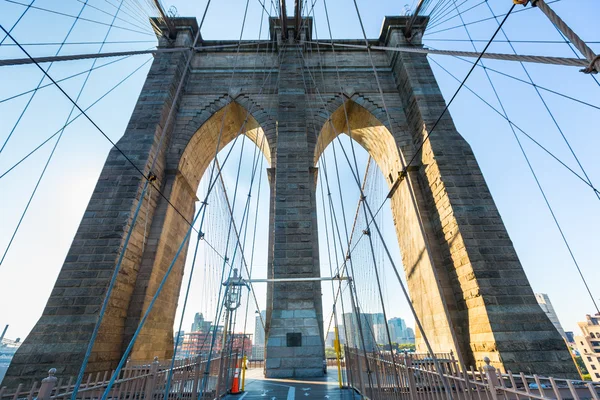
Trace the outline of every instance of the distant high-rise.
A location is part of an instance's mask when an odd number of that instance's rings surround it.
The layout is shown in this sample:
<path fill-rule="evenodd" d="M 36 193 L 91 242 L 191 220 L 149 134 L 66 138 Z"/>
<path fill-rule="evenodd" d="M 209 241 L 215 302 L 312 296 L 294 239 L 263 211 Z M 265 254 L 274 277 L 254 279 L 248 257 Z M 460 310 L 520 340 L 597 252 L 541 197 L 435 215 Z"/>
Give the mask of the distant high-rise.
<path fill-rule="evenodd" d="M 347 330 L 348 342 L 349 347 L 359 348 L 371 352 L 377 350 L 377 334 L 374 322 L 379 322 L 381 318 L 382 314 L 378 314 L 360 313 L 360 327 L 354 313 L 347 313 L 343 315 L 344 324 Z"/>
<path fill-rule="evenodd" d="M 264 360 L 265 344 L 265 332 L 263 323 L 266 321 L 266 311 L 262 310 L 259 315 L 257 314 L 255 318 L 254 339 L 254 343 L 252 349 L 251 358 L 255 360 Z"/>
<path fill-rule="evenodd" d="M 335 333 L 336 332 L 331 331 L 327 333 L 325 340 L 325 347 L 332 348 L 334 347 Z"/>
<path fill-rule="evenodd" d="M 338 326 L 338 332 L 339 340 L 341 345 L 345 345 L 346 343 L 346 336 L 345 329 L 343 324 L 339 325 Z"/>
<path fill-rule="evenodd" d="M 390 331 L 391 341 L 396 343 L 400 343 L 401 338 L 405 337 L 406 331 L 406 326 L 405 321 L 401 318 L 393 318 L 388 321 Z"/>
<path fill-rule="evenodd" d="M 564 339 L 567 339 L 566 335 L 562 327 L 557 315 L 547 294 L 541 293 L 536 293 L 535 296 L 538 303 L 542 309 L 556 328 L 557 330 Z"/>
<path fill-rule="evenodd" d="M 191 328 L 191 332 L 204 332 L 206 333 L 210 331 L 211 325 L 211 321 L 209 321 L 205 320 L 202 313 L 196 313 L 194 317 L 194 321 Z"/>
<path fill-rule="evenodd" d="M 415 337 L 413 329 L 407 327 L 405 321 L 401 318 L 393 318 L 388 321 L 390 331 L 390 335 L 393 342 L 401 344 L 409 344 L 415 342 Z"/>
<path fill-rule="evenodd" d="M 576 346 L 593 381 L 600 381 L 600 314 L 593 315 L 595 316 L 586 315 L 586 321 L 580 322 L 578 324 L 582 333 L 582 336 L 575 336 L 574 338 Z"/>
<path fill-rule="evenodd" d="M 264 310 L 260 312 L 260 316 L 256 314 L 255 320 L 254 341 L 254 345 L 261 346 L 265 346 L 265 331 L 263 325 L 263 321 L 266 321 L 266 311 Z"/>

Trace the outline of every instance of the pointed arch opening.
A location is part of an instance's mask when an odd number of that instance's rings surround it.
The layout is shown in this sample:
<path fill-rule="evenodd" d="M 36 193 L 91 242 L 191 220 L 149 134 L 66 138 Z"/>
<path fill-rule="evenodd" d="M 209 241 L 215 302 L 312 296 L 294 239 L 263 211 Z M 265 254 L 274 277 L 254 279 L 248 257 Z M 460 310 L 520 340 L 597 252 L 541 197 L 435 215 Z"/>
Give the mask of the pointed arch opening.
<path fill-rule="evenodd" d="M 256 144 L 265 157 L 269 165 L 271 164 L 271 148 L 264 130 L 251 113 L 238 103 L 233 101 L 216 112 L 198 128 L 189 140 L 179 160 L 178 167 L 179 172 L 186 178 L 191 188 L 195 191 L 206 169 L 217 153 L 223 149 L 239 135 L 244 135 Z"/>
<path fill-rule="evenodd" d="M 220 152 L 229 150 L 234 144 L 234 140 L 241 135 L 226 165 L 221 157 L 223 179 L 227 179 L 226 169 L 233 166 L 243 165 L 249 161 L 243 158 L 247 152 L 258 161 L 263 155 L 267 161 L 261 170 L 256 166 L 256 174 L 266 174 L 264 166 L 271 166 L 271 148 L 265 131 L 250 112 L 234 100 L 208 117 L 197 129 L 176 131 L 170 145 L 171 149 L 167 162 L 162 190 L 168 201 L 157 196 L 155 214 L 147 237 L 140 270 L 140 277 L 136 282 L 135 292 L 129 308 L 127 324 L 131 329 L 136 326 L 147 308 L 165 273 L 178 251 L 180 245 L 184 240 L 198 208 L 206 193 L 198 191 L 204 176 L 208 178 L 213 160 Z M 195 243 L 199 233 L 193 232 L 182 249 L 161 293 L 140 334 L 144 339 L 135 343 L 131 356 L 131 360 L 146 360 L 156 356 L 162 359 L 171 357 L 174 352 L 173 325 L 178 322 L 182 312 L 178 312 L 183 281 L 187 281 L 189 273 L 185 266 L 190 264 L 188 254 L 193 255 L 194 247 L 189 244 Z M 226 184 L 216 171 L 212 177 L 215 187 L 205 209 L 219 210 L 219 218 L 230 219 L 228 201 L 234 208 L 233 197 L 228 198 L 224 193 Z M 226 236 L 227 231 L 236 232 L 225 247 L 237 246 L 237 236 L 242 234 L 240 225 L 235 229 L 228 229 L 228 224 L 224 222 L 218 227 L 205 225 L 201 230 L 204 241 L 208 244 L 211 237 Z M 226 250 L 219 248 L 219 244 L 213 241 L 205 247 L 214 247 L 215 257 L 227 256 Z M 257 146 L 258 150 L 247 147 L 243 154 L 240 149 L 242 140 L 250 140 Z M 239 188 L 238 202 L 245 202 L 248 187 Z M 193 317 L 194 310 L 187 307 L 184 322 Z M 234 216 L 237 221 L 239 214 L 236 208 Z M 221 277 L 212 280 L 214 285 Z M 248 164 L 245 173 L 252 168 Z M 199 110 L 197 116 L 202 114 L 203 110 Z M 236 264 L 239 269 L 239 255 Z M 206 221 L 212 218 L 207 214 Z M 244 207 L 238 204 L 240 210 Z"/>
<path fill-rule="evenodd" d="M 395 132 L 396 138 L 386 126 L 366 108 L 350 99 L 334 111 L 324 123 L 317 138 L 314 153 L 315 166 L 325 156 L 329 146 L 342 132 L 362 147 L 374 161 L 385 179 L 385 193 L 378 198 L 365 192 L 371 212 L 375 213 L 385 200 L 392 215 L 393 226 L 386 225 L 386 221 L 382 221 L 384 241 L 390 246 L 395 232 L 399 250 L 399 254 L 392 249 L 392 256 L 402 258 L 394 261 L 398 269 L 404 267 L 404 278 L 414 307 L 428 337 L 435 337 L 434 351 L 440 352 L 455 351 L 457 346 L 451 328 L 450 317 L 446 311 L 445 301 L 453 302 L 452 292 L 441 289 L 445 284 L 443 272 L 436 270 L 428 245 L 427 222 L 422 223 L 421 196 L 410 188 L 406 179 L 399 181 L 399 174 L 402 170 L 400 143 L 406 143 L 408 132 Z M 346 222 L 352 224 L 347 214 L 351 213 L 351 218 L 355 217 L 354 236 L 351 240 L 352 251 L 360 251 L 360 246 L 355 248 L 358 237 L 368 234 L 374 242 L 380 240 L 374 227 L 367 225 L 370 218 L 361 207 L 357 211 L 353 197 L 358 201 L 357 193 L 345 197 L 343 201 L 349 200 L 350 211 L 346 209 Z M 344 253 L 339 260 L 355 260 L 359 265 L 354 266 L 356 274 L 360 278 L 361 269 L 372 269 L 374 264 L 366 238 L 361 244 L 369 254 L 360 259 L 358 254 L 347 257 Z M 389 317 L 402 317 L 412 319 L 408 306 L 402 296 L 398 296 L 394 304 L 386 303 Z M 376 331 L 362 333 L 365 343 L 355 347 L 375 348 L 384 334 Z M 393 280 L 395 294 L 400 293 L 397 280 L 385 256 L 378 260 L 388 268 L 387 284 L 391 293 Z M 349 168 L 345 156 L 350 158 L 350 164 L 354 163 L 352 153 L 346 150 L 346 156 L 337 150 L 337 162 L 340 168 Z M 416 331 L 418 351 L 425 351 L 421 332 Z M 358 192 L 353 176 L 351 181 L 343 182 Z M 364 287 L 367 298 L 377 291 Z M 359 170 L 358 174 L 362 184 L 364 170 Z M 328 166 L 328 175 L 338 170 Z M 349 317 L 349 329 L 353 329 L 355 325 Z M 410 172 L 412 179 L 416 179 L 416 172 Z M 361 339 L 355 336 L 355 345 Z M 337 191 L 337 186 L 331 188 L 333 192 Z M 341 192 L 347 189 L 342 185 Z M 400 308 L 402 315 L 396 313 Z M 319 232 L 326 231 L 320 227 Z"/>
<path fill-rule="evenodd" d="M 324 124 L 317 139 L 314 154 L 314 164 L 317 165 L 319 159 L 323 152 L 339 133 L 348 135 L 359 144 L 370 154 L 388 181 L 388 186 L 392 185 L 401 169 L 400 156 L 396 142 L 390 132 L 381 121 L 365 108 L 351 100 L 346 100 L 344 104 L 335 111 Z"/>

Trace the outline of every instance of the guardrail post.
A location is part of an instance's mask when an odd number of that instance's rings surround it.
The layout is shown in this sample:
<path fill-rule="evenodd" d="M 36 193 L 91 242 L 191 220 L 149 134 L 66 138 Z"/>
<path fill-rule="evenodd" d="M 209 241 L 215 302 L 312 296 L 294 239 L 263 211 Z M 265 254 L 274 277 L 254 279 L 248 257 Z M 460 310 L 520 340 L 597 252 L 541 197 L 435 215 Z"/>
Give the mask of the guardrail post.
<path fill-rule="evenodd" d="M 415 375 L 414 368 L 412 362 L 412 356 L 405 351 L 404 358 L 409 387 L 409 398 L 417 398 L 417 386 L 415 380 Z"/>
<path fill-rule="evenodd" d="M 490 363 L 490 359 L 485 356 L 484 361 L 486 365 L 483 366 L 483 369 L 486 375 L 488 387 L 493 400 L 498 400 L 496 388 L 499 386 L 498 376 L 497 378 L 496 369 Z"/>
<path fill-rule="evenodd" d="M 48 372 L 48 377 L 43 379 L 36 400 L 49 400 L 57 382 L 57 378 L 55 376 L 56 372 L 56 368 L 51 368 Z"/>
<path fill-rule="evenodd" d="M 156 383 L 157 374 L 159 366 L 159 359 L 155 356 L 153 361 L 150 367 L 149 375 L 146 381 L 144 399 L 148 400 L 153 398 L 154 391 Z"/>

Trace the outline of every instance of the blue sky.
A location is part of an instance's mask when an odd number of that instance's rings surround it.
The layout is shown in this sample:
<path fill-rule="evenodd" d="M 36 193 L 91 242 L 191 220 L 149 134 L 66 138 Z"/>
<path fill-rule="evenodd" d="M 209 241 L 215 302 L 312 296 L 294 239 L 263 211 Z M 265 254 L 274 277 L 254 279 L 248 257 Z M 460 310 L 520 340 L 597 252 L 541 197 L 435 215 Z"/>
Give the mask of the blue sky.
<path fill-rule="evenodd" d="M 77 119 L 67 129 L 4 263 L 0 267 L 0 325 L 10 324 L 9 337 L 25 336 L 40 315 L 111 145 L 84 118 Z M 535 292 L 548 293 L 566 330 L 576 330 L 576 322 L 595 311 L 523 158 L 506 121 L 464 88 L 449 108 L 458 129 L 472 147 Z M 596 248 L 599 242 L 600 203 L 590 189 L 521 135 L 525 149 L 596 298 L 600 295 L 597 285 L 600 275 Z M 85 109 L 127 75 L 140 69 L 90 110 L 89 115 L 115 142 L 123 133 L 149 67 L 149 54 L 113 62 L 92 73 L 79 102 Z M 581 172 L 533 88 L 490 71 L 490 75 L 511 120 L 576 171 Z M 56 88 L 50 87 L 38 91 L 17 129 L 0 155 L 0 174 L 63 125 L 72 106 Z M 600 110 L 542 91 L 542 95 L 594 184 L 600 185 L 600 163 L 596 162 L 600 141 L 596 124 Z M 0 180 L 0 249 L 3 253 L 52 147 L 45 147 Z M 3 144 L 29 96 L 1 101 L 25 90 L 33 89 L 42 76 L 35 66 L 0 67 L 0 140 Z M 537 84 L 599 106 L 600 87 L 590 77 L 578 72 L 578 68 L 527 64 L 527 69 Z M 133 1 L 126 0 L 107 41 L 130 41 L 122 44 L 105 44 L 103 51 L 152 48 L 156 40 L 143 15 L 139 15 Z M 74 18 L 31 9 L 12 33 L 21 43 L 62 42 Z M 204 39 L 238 39 L 246 1 L 240 0 L 212 2 L 202 33 Z M 118 0 L 90 0 L 81 17 L 101 23 L 79 20 L 73 29 L 68 42 L 101 42 L 108 30 Z M 512 14 L 504 26 L 510 40 L 561 41 L 561 37 L 538 9 Z M 562 0 L 550 5 L 587 41 L 600 41 L 596 23 L 600 5 L 592 0 Z M 208 275 L 197 274 L 192 283 L 193 290 L 183 329 L 188 329 L 195 311 L 215 313 L 209 299 L 216 286 L 207 284 L 207 276 L 216 276 L 219 260 L 207 253 L 200 253 Z M 431 28 L 423 43 L 434 48 L 473 50 L 467 40 L 467 34 L 456 17 Z M 353 4 L 350 0 L 329 0 L 328 4 L 334 38 L 361 38 L 361 34 Z M 368 37 L 378 37 L 383 16 L 404 13 L 404 4 L 391 1 L 357 1 Z M 268 185 L 263 178 L 259 204 L 258 235 L 255 261 L 257 277 L 266 276 L 266 216 L 268 212 Z M 518 53 L 574 57 L 565 43 L 513 43 Z M 410 319 L 406 301 L 398 295 L 397 281 L 385 279 L 387 315 Z M 478 67 L 465 84 L 496 108 L 500 108 L 482 69 Z M 84 3 L 77 0 L 36 0 L 36 6 L 76 16 Z M 83 71 L 93 65 L 91 60 L 56 63 L 49 71 L 56 80 Z M 244 39 L 257 39 L 262 9 L 257 0 L 250 0 Z M 202 16 L 206 1 L 163 1 L 166 7 L 175 6 L 180 16 Z M 448 56 L 429 56 L 462 80 L 471 64 Z M 8 29 L 24 9 L 22 5 L 0 0 L 0 24 Z M 446 100 L 453 95 L 459 83 L 432 61 L 432 67 Z M 473 39 L 487 41 L 497 26 L 493 19 L 467 26 Z M 485 65 L 521 79 L 528 79 L 519 63 L 485 60 Z M 466 23 L 490 17 L 487 5 L 469 0 L 460 9 L 476 6 L 463 14 Z M 380 221 L 398 264 L 400 259 L 387 206 Z M 352 221 L 358 196 L 350 183 L 343 188 L 348 224 Z M 315 14 L 319 38 L 328 39 L 322 1 L 316 1 Z M 60 55 L 99 51 L 100 44 L 65 45 Z M 76 97 L 86 74 L 60 83 L 69 94 Z M 0 58 L 20 58 L 24 55 L 7 40 L 0 48 Z M 57 45 L 25 46 L 34 55 L 54 55 L 58 49 Z M 233 191 L 236 170 L 234 161 L 224 168 L 228 191 Z M 512 1 L 489 1 L 496 15 L 508 11 Z M 324 303 L 326 319 L 332 306 L 329 286 L 324 286 Z M 511 52 L 507 43 L 493 43 L 489 52 Z M 324 236 L 320 240 L 323 275 L 327 275 Z M 377 299 L 364 295 L 365 308 L 377 309 Z M 243 165 L 252 163 L 252 146 L 246 146 Z M 265 288 L 256 287 L 256 295 L 263 308 Z M 352 182 L 349 169 L 340 169 L 343 182 Z M 367 154 L 359 150 L 360 170 L 365 166 Z M 374 182 L 374 192 L 383 193 L 382 183 Z M 389 263 L 385 263 L 384 274 L 391 274 Z M 97 66 L 115 61 L 103 58 Z M 331 148 L 324 155 L 331 163 Z M 321 234 L 324 220 L 319 209 Z M 474 43 L 480 51 L 486 42 Z M 265 25 L 261 38 L 267 38 Z M 239 189 L 247 193 L 248 185 Z M 596 43 L 590 46 L 600 52 Z"/>

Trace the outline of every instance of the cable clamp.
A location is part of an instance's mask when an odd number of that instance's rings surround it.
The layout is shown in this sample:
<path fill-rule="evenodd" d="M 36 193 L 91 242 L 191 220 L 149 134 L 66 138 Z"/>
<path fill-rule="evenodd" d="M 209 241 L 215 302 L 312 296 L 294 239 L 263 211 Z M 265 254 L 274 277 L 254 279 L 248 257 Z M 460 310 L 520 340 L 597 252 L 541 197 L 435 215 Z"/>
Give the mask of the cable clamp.
<path fill-rule="evenodd" d="M 362 194 L 361 193 L 360 199 L 361 201 L 365 201 L 366 199 L 366 195 Z"/>
<path fill-rule="evenodd" d="M 587 67 L 580 70 L 580 72 L 582 72 L 586 74 L 596 74 L 599 72 L 596 66 L 596 64 L 600 62 L 600 54 L 594 57 Z"/>
<path fill-rule="evenodd" d="M 406 169 L 406 168 L 404 169 L 398 173 L 398 177 L 390 189 L 386 198 L 391 199 L 394 194 L 402 181 L 403 181 L 407 174 Z"/>
<path fill-rule="evenodd" d="M 201 231 L 199 233 L 199 240 L 204 240 L 205 236 L 205 233 Z"/>
<path fill-rule="evenodd" d="M 366 229 L 362 231 L 364 235 L 370 236 L 371 234 L 370 229 L 366 228 L 368 229 Z"/>
<path fill-rule="evenodd" d="M 151 170 L 148 175 L 147 180 L 151 183 L 155 182 L 157 179 L 157 177 Z"/>
<path fill-rule="evenodd" d="M 348 261 L 352 258 L 351 257 L 349 253 L 346 257 L 346 261 Z"/>

